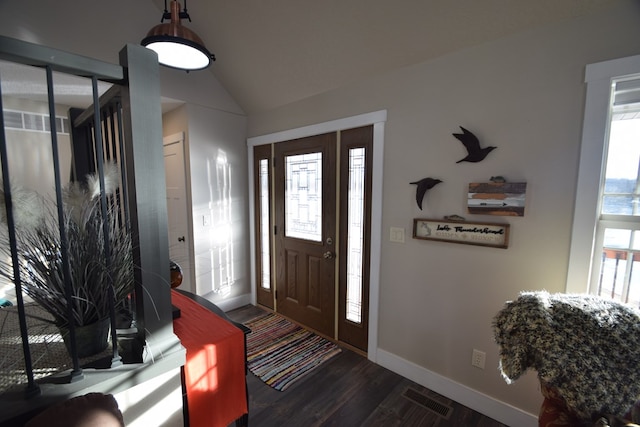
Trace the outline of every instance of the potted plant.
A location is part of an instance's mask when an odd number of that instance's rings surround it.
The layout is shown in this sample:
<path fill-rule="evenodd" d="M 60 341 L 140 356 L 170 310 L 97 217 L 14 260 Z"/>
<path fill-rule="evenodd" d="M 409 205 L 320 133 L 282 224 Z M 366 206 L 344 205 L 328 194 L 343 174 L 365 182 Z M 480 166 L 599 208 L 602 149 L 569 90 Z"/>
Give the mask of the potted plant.
<path fill-rule="evenodd" d="M 84 357 L 106 349 L 110 320 L 111 295 L 117 307 L 123 305 L 134 286 L 134 267 L 131 236 L 121 223 L 117 205 L 108 201 L 106 219 L 102 214 L 99 179 L 95 173 L 87 177 L 86 185 L 71 183 L 63 190 L 63 230 L 67 245 L 66 251 L 70 273 L 71 299 L 66 298 L 63 246 L 55 202 L 23 189 L 12 189 L 17 244 L 18 264 L 23 292 L 51 315 L 51 320 L 59 329 L 68 346 L 68 329 L 71 322 L 75 326 L 78 356 Z M 13 281 L 14 276 L 7 231 L 3 230 L 0 239 L 1 250 L 5 252 L 0 264 L 0 275 Z M 108 163 L 105 167 L 105 191 L 107 195 L 113 194 L 119 183 L 119 174 L 116 165 Z M 97 348 L 86 348 L 82 338 L 86 336 L 97 343 Z M 105 238 L 110 248 L 110 255 L 108 263 L 105 249 Z"/>

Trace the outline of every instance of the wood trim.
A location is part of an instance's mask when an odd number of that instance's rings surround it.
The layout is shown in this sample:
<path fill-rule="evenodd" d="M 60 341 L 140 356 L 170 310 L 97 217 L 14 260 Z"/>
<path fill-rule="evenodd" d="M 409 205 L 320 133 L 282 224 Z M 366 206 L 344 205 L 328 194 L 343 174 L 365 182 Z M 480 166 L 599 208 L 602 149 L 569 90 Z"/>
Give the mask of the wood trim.
<path fill-rule="evenodd" d="M 291 139 L 364 126 L 373 125 L 372 180 L 371 257 L 369 316 L 369 343 L 367 355 L 369 360 L 376 362 L 378 346 L 378 330 L 380 287 L 380 268 L 382 237 L 382 203 L 384 168 L 383 168 L 385 137 L 385 123 L 387 119 L 387 110 L 382 110 L 371 112 L 340 119 L 328 121 L 277 132 L 247 138 L 249 174 L 253 173 L 252 163 L 253 155 L 253 148 L 257 146 Z M 253 196 L 249 199 L 250 209 L 250 217 L 254 216 Z M 252 251 L 255 252 L 255 243 L 252 232 L 250 244 Z M 257 298 L 253 290 L 250 298 L 254 303 Z M 252 272 L 256 269 L 253 261 L 251 265 Z M 253 220 L 249 225 L 253 227 Z M 253 285 L 252 290 L 257 289 Z"/>
<path fill-rule="evenodd" d="M 104 81 L 121 82 L 124 78 L 124 73 L 123 66 L 105 62 L 95 59 L 32 43 L 4 36 L 0 36 L 0 45 L 3 47 L 0 50 L 0 59 L 38 67 L 50 66 L 54 71 L 88 77 L 95 76 L 99 79 Z"/>
<path fill-rule="evenodd" d="M 340 199 L 340 240 L 339 244 L 341 259 L 339 274 L 338 323 L 338 339 L 343 342 L 365 353 L 368 348 L 369 310 L 371 235 L 371 218 L 373 147 L 373 125 L 347 130 L 341 132 L 340 143 L 340 180 L 341 184 Z M 349 149 L 365 147 L 365 184 L 363 246 L 363 261 L 361 274 L 363 279 L 362 300 L 362 322 L 357 324 L 346 319 L 347 280 L 348 266 L 346 261 L 348 238 L 348 199 L 349 193 L 347 187 L 349 175 Z"/>
<path fill-rule="evenodd" d="M 146 339 L 147 347 L 158 353 L 168 351 L 167 343 L 177 340 L 172 330 L 172 318 L 169 261 L 165 172 L 162 145 L 162 120 L 160 94 L 159 69 L 154 54 L 146 48 L 129 44 L 120 51 L 120 62 L 127 70 L 129 89 L 123 93 L 122 102 L 125 145 L 126 167 L 128 187 L 135 190 L 127 193 L 133 235 L 138 238 L 139 244 L 134 246 L 134 263 L 139 267 L 135 271 L 136 288 L 135 296 L 139 335 Z"/>

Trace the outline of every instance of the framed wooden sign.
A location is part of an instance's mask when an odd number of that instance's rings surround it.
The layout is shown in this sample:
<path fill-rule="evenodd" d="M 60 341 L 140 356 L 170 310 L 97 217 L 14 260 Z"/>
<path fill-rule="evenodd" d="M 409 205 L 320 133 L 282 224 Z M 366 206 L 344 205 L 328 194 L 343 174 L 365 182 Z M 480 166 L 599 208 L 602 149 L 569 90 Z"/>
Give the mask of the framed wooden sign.
<path fill-rule="evenodd" d="M 507 216 L 524 216 L 526 192 L 526 183 L 522 182 L 515 183 L 507 182 L 489 182 L 487 183 L 470 183 L 468 194 L 468 212 L 472 214 L 498 215 Z"/>
<path fill-rule="evenodd" d="M 482 246 L 501 248 L 506 249 L 508 246 L 510 224 L 484 223 L 480 223 L 461 221 L 426 219 L 414 219 L 413 232 L 413 238 L 427 240 L 431 240 Z"/>

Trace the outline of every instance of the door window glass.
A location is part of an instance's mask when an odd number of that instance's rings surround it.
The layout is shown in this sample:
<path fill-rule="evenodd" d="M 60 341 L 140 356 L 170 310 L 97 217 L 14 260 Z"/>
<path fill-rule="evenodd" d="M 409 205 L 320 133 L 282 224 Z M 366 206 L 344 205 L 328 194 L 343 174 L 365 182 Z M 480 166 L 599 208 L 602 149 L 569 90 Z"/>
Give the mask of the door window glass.
<path fill-rule="evenodd" d="M 322 241 L 322 152 L 314 152 L 305 154 L 286 156 L 285 173 L 285 233 L 287 237 L 297 238 L 320 242 Z"/>
<path fill-rule="evenodd" d="M 361 323 L 362 319 L 363 260 L 365 213 L 365 148 L 360 147 L 349 150 L 348 205 L 347 258 L 347 284 L 346 319 L 355 323 Z"/>
<path fill-rule="evenodd" d="M 269 225 L 270 221 L 269 202 L 269 163 L 268 159 L 261 159 L 259 163 L 259 200 L 260 206 L 259 210 L 260 214 L 260 228 L 261 232 L 260 241 L 261 267 L 261 271 L 260 286 L 265 289 L 270 289 L 270 256 L 269 237 L 270 229 Z"/>

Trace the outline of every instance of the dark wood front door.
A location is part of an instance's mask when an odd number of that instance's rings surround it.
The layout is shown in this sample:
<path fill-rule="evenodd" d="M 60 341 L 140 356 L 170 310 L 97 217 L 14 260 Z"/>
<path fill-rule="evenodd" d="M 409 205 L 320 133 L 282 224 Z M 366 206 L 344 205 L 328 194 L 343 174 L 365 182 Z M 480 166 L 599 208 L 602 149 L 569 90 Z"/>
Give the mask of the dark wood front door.
<path fill-rule="evenodd" d="M 275 209 L 276 309 L 279 313 L 331 337 L 335 334 L 336 214 L 336 133 L 329 133 L 275 144 Z"/>

